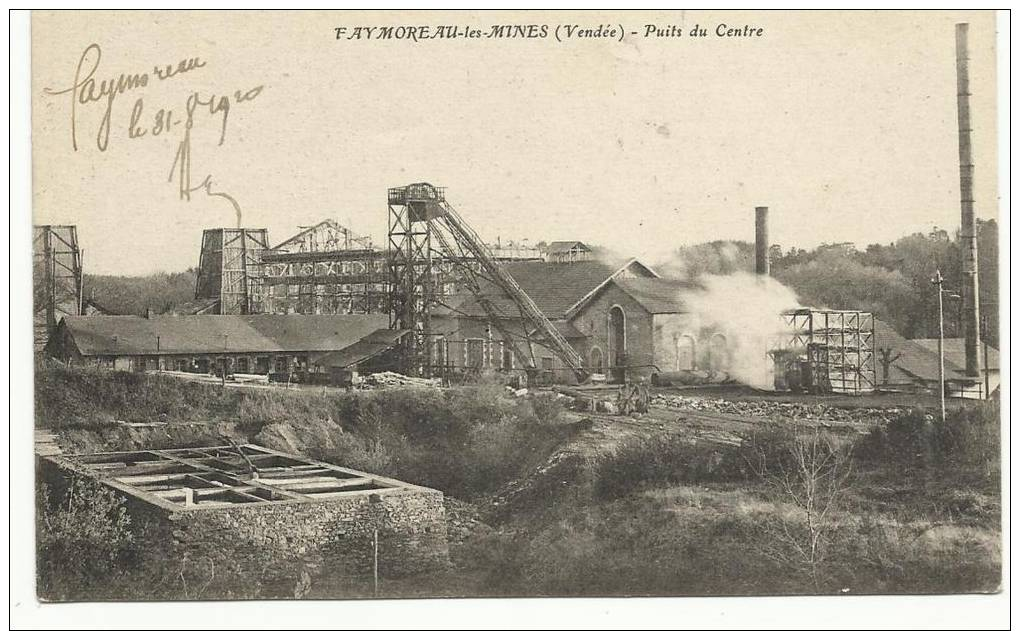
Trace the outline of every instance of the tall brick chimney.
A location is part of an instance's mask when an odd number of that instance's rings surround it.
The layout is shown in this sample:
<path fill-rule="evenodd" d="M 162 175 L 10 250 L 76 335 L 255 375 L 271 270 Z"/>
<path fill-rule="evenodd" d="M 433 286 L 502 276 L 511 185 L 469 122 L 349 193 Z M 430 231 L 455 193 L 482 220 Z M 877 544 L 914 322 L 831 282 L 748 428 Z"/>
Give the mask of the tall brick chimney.
<path fill-rule="evenodd" d="M 763 206 L 755 207 L 755 274 L 768 276 L 770 274 L 769 251 L 770 247 L 768 233 L 768 208 Z"/>

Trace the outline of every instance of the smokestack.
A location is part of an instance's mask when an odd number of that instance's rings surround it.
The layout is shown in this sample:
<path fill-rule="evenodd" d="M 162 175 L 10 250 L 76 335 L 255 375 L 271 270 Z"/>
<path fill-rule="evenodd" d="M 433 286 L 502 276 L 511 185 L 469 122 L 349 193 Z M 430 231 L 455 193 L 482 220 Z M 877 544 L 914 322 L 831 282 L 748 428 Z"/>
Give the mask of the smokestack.
<path fill-rule="evenodd" d="M 968 40 L 968 23 L 958 23 L 956 28 L 957 92 L 961 202 L 961 252 L 962 258 L 965 348 L 965 374 L 969 377 L 979 377 L 978 352 L 979 324 L 979 302 L 977 260 L 977 235 L 973 193 L 973 179 L 974 169 L 971 147 L 971 137 Z"/>
<path fill-rule="evenodd" d="M 768 222 L 768 207 L 755 207 L 755 273 L 759 275 L 770 275 L 769 253 Z"/>

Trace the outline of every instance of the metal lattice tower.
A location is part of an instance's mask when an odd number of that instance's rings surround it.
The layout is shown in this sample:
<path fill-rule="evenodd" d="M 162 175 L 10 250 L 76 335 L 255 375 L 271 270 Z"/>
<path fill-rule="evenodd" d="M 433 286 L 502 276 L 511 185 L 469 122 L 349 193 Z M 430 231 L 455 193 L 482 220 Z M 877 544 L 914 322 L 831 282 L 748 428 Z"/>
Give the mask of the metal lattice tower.
<path fill-rule="evenodd" d="M 498 330 L 514 354 L 527 367 L 534 367 L 532 339 L 553 352 L 584 382 L 588 377 L 580 356 L 497 259 L 478 235 L 446 200 L 444 190 L 423 182 L 388 190 L 389 218 L 389 247 L 391 278 L 391 327 L 412 330 L 414 334 L 405 338 L 405 368 L 412 374 L 431 374 L 430 313 L 432 305 L 442 298 L 444 289 L 437 279 L 453 280 L 470 291 L 485 311 L 490 324 Z M 501 314 L 481 288 L 479 279 L 511 300 L 517 314 Z M 525 330 L 516 336 L 506 325 L 507 318 L 520 318 Z M 453 279 L 436 272 L 451 270 Z M 527 351 L 520 348 L 519 341 L 528 347 Z"/>
<path fill-rule="evenodd" d="M 82 252 L 78 244 L 76 225 L 43 225 L 34 227 L 33 244 L 34 323 L 34 347 L 38 351 L 43 348 L 62 317 L 66 315 L 81 315 L 83 306 L 82 297 L 83 276 L 82 267 Z"/>
<path fill-rule="evenodd" d="M 220 228 L 204 230 L 196 288 L 196 299 L 216 298 L 220 301 L 219 314 L 246 314 L 262 312 L 263 282 L 261 260 L 263 252 L 267 249 L 267 229 Z"/>
<path fill-rule="evenodd" d="M 390 328 L 411 330 L 412 334 L 404 337 L 401 343 L 403 369 L 406 374 L 430 376 L 429 345 L 431 333 L 431 309 L 435 288 L 432 245 L 433 220 L 441 209 L 444 193 L 443 189 L 426 184 L 413 184 L 405 187 L 389 188 L 388 193 L 388 247 L 390 287 Z"/>
<path fill-rule="evenodd" d="M 874 319 L 872 313 L 851 310 L 798 309 L 786 312 L 782 315 L 790 329 L 787 347 L 793 350 L 805 350 L 811 367 L 813 384 L 825 391 L 844 394 L 861 394 L 871 392 L 877 387 L 874 345 Z"/>

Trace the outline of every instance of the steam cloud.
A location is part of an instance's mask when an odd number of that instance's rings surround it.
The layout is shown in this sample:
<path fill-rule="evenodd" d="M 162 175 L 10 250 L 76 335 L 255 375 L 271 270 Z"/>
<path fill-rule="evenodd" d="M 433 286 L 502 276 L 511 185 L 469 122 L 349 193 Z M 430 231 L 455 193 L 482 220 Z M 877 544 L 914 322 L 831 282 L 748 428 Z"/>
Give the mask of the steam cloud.
<path fill-rule="evenodd" d="M 800 304 L 794 292 L 771 277 L 738 272 L 727 275 L 704 275 L 696 280 L 701 289 L 682 291 L 682 298 L 689 311 L 698 318 L 701 328 L 725 335 L 729 354 L 728 372 L 734 379 L 756 388 L 772 390 L 774 386 L 773 361 L 768 354 L 777 338 L 787 332 L 779 315 L 785 310 L 799 308 Z"/>

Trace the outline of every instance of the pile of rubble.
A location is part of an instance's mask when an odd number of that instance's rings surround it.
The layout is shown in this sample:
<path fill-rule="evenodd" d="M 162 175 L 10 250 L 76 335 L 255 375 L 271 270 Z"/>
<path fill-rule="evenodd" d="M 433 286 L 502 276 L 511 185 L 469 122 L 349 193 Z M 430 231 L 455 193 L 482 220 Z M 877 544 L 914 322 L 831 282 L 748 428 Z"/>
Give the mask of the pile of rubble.
<path fill-rule="evenodd" d="M 678 410 L 701 411 L 777 420 L 790 420 L 794 419 L 815 420 L 825 423 L 858 424 L 873 424 L 877 422 L 884 422 L 900 416 L 909 410 L 901 408 L 845 408 L 816 404 L 763 400 L 732 400 L 683 396 L 679 395 L 656 394 L 651 401 L 653 405 Z"/>
<path fill-rule="evenodd" d="M 365 385 L 377 387 L 384 386 L 438 387 L 441 387 L 441 380 L 437 378 L 421 378 L 403 375 L 399 373 L 386 371 L 386 372 L 373 373 L 365 376 L 363 382 Z"/>

